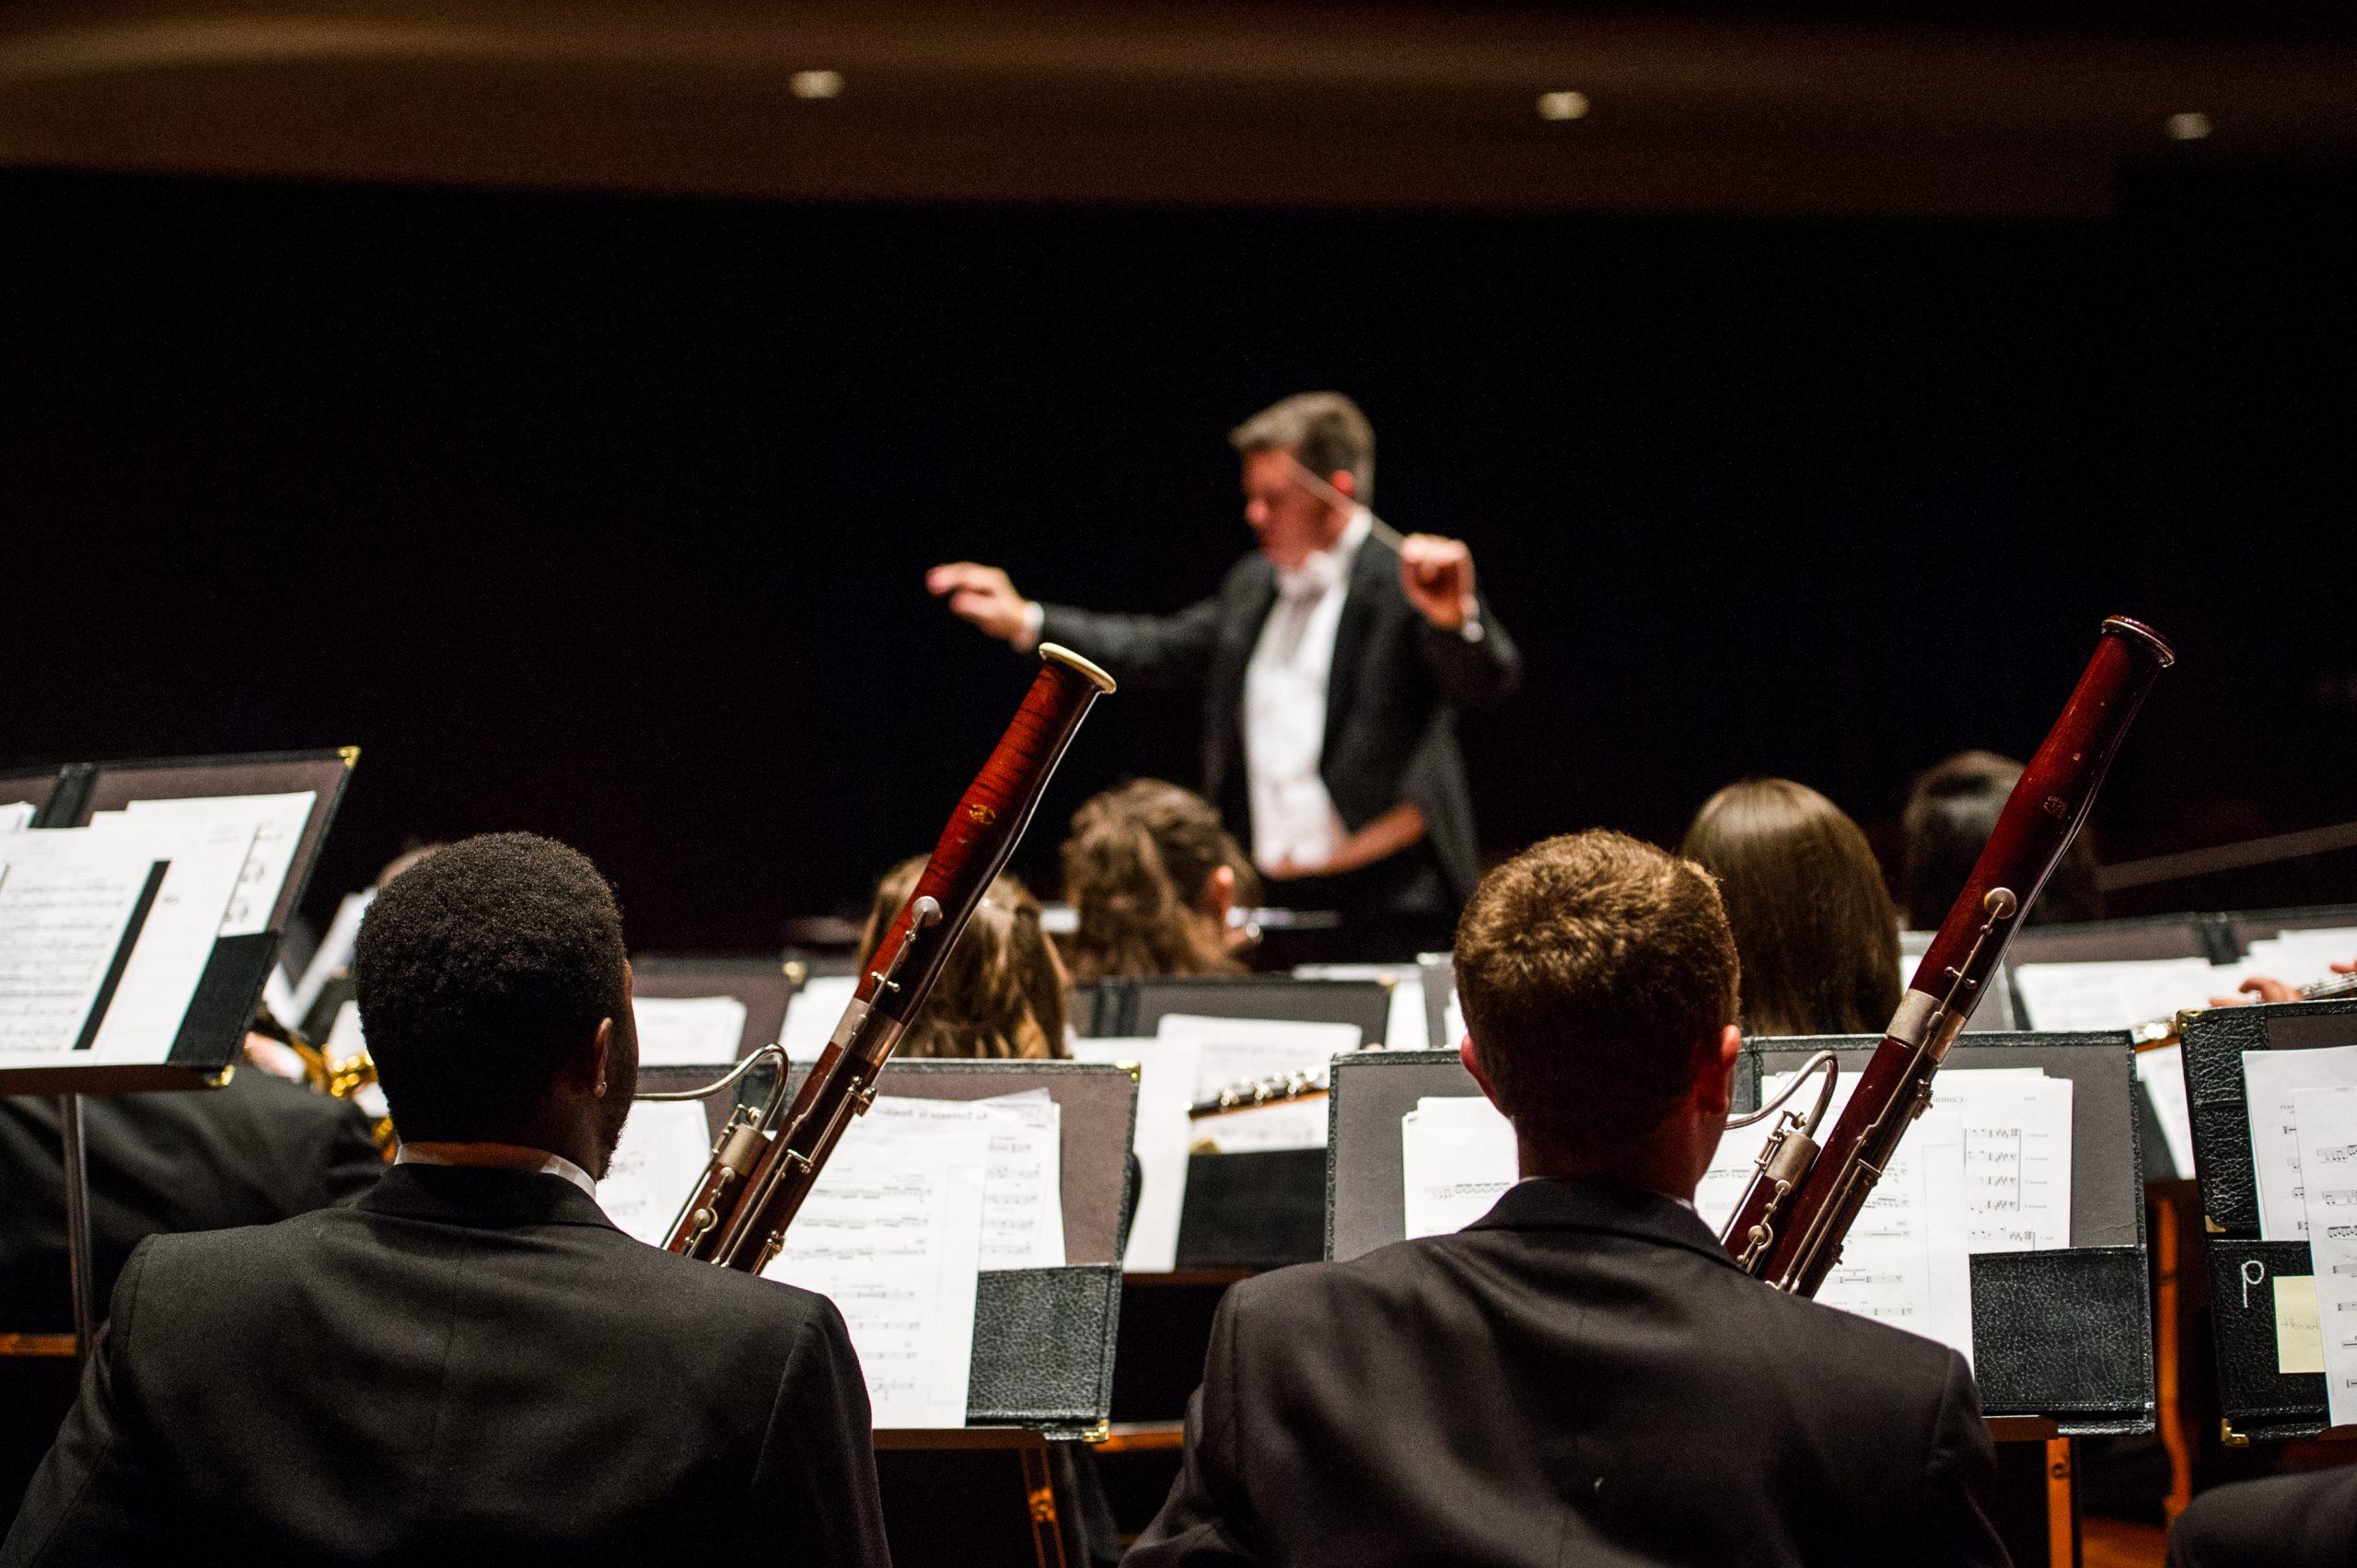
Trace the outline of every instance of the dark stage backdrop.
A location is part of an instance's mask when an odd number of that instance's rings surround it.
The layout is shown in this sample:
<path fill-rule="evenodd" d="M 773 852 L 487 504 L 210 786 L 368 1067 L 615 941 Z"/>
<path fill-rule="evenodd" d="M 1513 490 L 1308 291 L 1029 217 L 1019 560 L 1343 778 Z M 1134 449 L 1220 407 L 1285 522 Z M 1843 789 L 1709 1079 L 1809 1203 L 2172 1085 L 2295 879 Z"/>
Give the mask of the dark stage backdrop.
<path fill-rule="evenodd" d="M 856 906 L 880 866 L 927 845 L 1028 679 L 1025 663 L 956 624 L 920 591 L 925 565 L 962 555 L 1004 563 L 1032 594 L 1160 610 L 1207 594 L 1247 544 L 1224 429 L 1278 394 L 1332 385 L 1361 398 L 1381 433 L 1377 505 L 1400 526 L 1462 534 L 1532 668 L 1526 694 L 1467 728 L 1491 848 L 1599 822 L 1671 842 L 1704 795 L 1739 774 L 1786 773 L 1887 824 L 1914 771 L 1959 747 L 2032 748 L 2111 610 L 2148 617 L 2183 653 L 2129 745 L 2096 826 L 2112 859 L 2357 816 L 2357 669 L 2346 586 L 2357 350 L 2357 228 L 2345 180 L 2225 175 L 2131 186 L 2122 218 L 2089 227 L 1544 217 L 817 208 L 570 196 L 270 187 L 26 173 L 0 178 L 1 763 L 358 742 L 366 755 L 310 900 L 315 914 L 413 837 L 529 827 L 582 846 L 618 881 L 640 947 L 761 947 L 792 913 Z M 1192 776 L 1195 706 L 1125 691 L 1084 732 L 1020 865 L 1045 877 L 1062 820 L 1086 792 L 1136 772 Z M 2180 904 L 2357 895 L 2339 865 L 2159 890 Z"/>

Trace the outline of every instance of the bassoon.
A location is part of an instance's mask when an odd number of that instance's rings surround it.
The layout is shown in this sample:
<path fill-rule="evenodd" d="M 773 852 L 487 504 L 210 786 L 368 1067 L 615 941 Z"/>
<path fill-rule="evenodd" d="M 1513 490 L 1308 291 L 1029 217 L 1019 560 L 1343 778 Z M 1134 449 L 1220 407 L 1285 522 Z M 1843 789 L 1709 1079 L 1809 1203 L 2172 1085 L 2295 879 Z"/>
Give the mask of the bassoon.
<path fill-rule="evenodd" d="M 783 1054 L 769 1047 L 778 1079 L 761 1109 L 740 1106 L 733 1112 L 665 1245 L 673 1252 L 748 1272 L 759 1272 L 782 1248 L 788 1226 L 851 1122 L 873 1102 L 877 1077 L 907 1027 L 916 1017 L 961 933 L 1020 839 L 1051 775 L 1097 697 L 1114 691 L 1114 679 L 1090 662 L 1056 645 L 1041 645 L 1042 667 L 1006 731 L 958 803 L 913 890 L 886 931 L 829 1043 L 790 1103 Z"/>
<path fill-rule="evenodd" d="M 1785 1112 L 1757 1161 L 1753 1179 L 1721 1239 L 1739 1266 L 1779 1289 L 1812 1295 L 1839 1260 L 1844 1237 L 1908 1127 L 1932 1101 L 1932 1078 L 1980 1000 L 2014 930 L 2081 825 L 2134 714 L 2160 671 L 2176 661 L 2162 636 L 2137 621 L 2115 616 L 2103 621 L 2098 645 L 2056 723 L 2019 778 L 1964 889 L 1926 950 L 1896 1012 L 1830 1133 L 1817 1142 L 1815 1121 Z"/>

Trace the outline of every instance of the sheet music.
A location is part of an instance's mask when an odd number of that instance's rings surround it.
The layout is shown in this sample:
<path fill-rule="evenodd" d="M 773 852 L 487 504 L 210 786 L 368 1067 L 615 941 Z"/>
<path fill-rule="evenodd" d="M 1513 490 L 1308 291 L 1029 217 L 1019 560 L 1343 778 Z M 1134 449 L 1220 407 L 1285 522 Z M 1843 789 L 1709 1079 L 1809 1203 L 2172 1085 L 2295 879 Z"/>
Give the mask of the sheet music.
<path fill-rule="evenodd" d="M 283 964 L 274 964 L 265 981 L 263 998 L 264 1004 L 273 1016 L 291 1028 L 299 1028 L 300 1020 L 295 1010 L 293 984 Z"/>
<path fill-rule="evenodd" d="M 984 1185 L 983 1223 L 980 1266 L 985 1270 L 1062 1267 L 1067 1260 L 1063 1226 L 1061 1174 L 1061 1108 L 1042 1087 L 973 1102 L 993 1115 Z"/>
<path fill-rule="evenodd" d="M 633 1001 L 641 1066 L 726 1066 L 737 1061 L 747 1018 L 747 1005 L 731 994 L 688 998 L 637 996 Z"/>
<path fill-rule="evenodd" d="M 2307 1050 L 2247 1051 L 2242 1054 L 2262 1240 L 2301 1240 L 2308 1238 L 2293 1095 L 2301 1089 L 2357 1087 L 2357 1045 Z"/>
<path fill-rule="evenodd" d="M 125 926 L 150 877 L 153 864 L 134 845 L 97 845 L 86 832 L 71 830 L 15 835 L 0 845 L 0 1059 L 67 1051 L 78 1039 L 124 934 Z"/>
<path fill-rule="evenodd" d="M 0 1042 L 19 1065 L 44 1052 L 71 1053 L 71 1062 L 86 1065 L 161 1063 L 168 1054 L 205 964 L 252 838 L 252 828 L 217 822 L 142 825 L 16 834 L 0 842 Z M 88 1049 L 73 1050 L 128 935 L 131 946 Z M 156 889 L 134 935 L 128 928 L 153 879 Z"/>
<path fill-rule="evenodd" d="M 2044 1031 L 2104 1031 L 2128 1028 L 2147 1021 L 2170 1017 L 2180 1009 L 2206 1006 L 2212 996 L 2230 993 L 2244 977 L 2238 966 L 2213 966 L 2199 957 L 2174 959 L 2021 964 L 2014 972 L 2029 1028 Z"/>
<path fill-rule="evenodd" d="M 1503 1193 L 1519 1179 L 1515 1135 L 1511 1122 L 1482 1096 L 1425 1098 L 1401 1118 L 1405 1236 L 1410 1238 L 1457 1232 L 1486 1214 Z"/>
<path fill-rule="evenodd" d="M 2303 1207 L 2314 1265 L 2314 1290 L 2321 1338 L 2330 1426 L 2357 1423 L 2357 1087 L 2293 1089 L 2297 1144 L 2304 1179 Z"/>
<path fill-rule="evenodd" d="M 2283 933 L 2275 937 L 2253 942 L 2242 967 L 2253 973 L 2268 975 L 2298 986 L 2335 978 L 2332 964 L 2357 960 L 2357 929 L 2330 928 Z"/>
<path fill-rule="evenodd" d="M 714 1138 L 701 1103 L 640 1101 L 633 1106 L 605 1176 L 598 1185 L 598 1204 L 620 1229 L 644 1242 L 659 1248 L 710 1161 Z"/>
<path fill-rule="evenodd" d="M 1841 1260 L 1817 1293 L 1817 1300 L 1933 1338 L 1972 1358 L 1969 1255 L 2069 1246 L 2073 1083 L 2032 1068 L 1955 1068 L 1933 1077 L 1933 1105 L 1909 1128 L 1844 1242 Z M 1724 1137 L 1705 1185 L 1712 1205 L 1698 1191 L 1697 1213 L 1721 1231 L 1746 1186 L 1769 1123 Z M 1829 1132 L 1848 1102 L 1858 1074 L 1844 1071 L 1820 1132 Z M 1763 1081 L 1762 1098 L 1772 1098 L 1793 1076 L 1781 1073 Z"/>
<path fill-rule="evenodd" d="M 822 1053 L 856 992 L 857 977 L 853 975 L 809 976 L 791 997 L 780 1040 L 791 1063 L 815 1063 Z"/>
<path fill-rule="evenodd" d="M 347 894 L 342 900 L 302 976 L 295 983 L 292 1002 L 294 1016 L 280 1018 L 291 1027 L 301 1028 L 328 981 L 349 969 L 361 922 L 376 893 L 370 889 Z"/>
<path fill-rule="evenodd" d="M 1144 1038 L 1096 1038 L 1072 1041 L 1073 1060 L 1109 1063 L 1135 1063 L 1139 1069 L 1138 1106 L 1132 1146 L 1141 1167 L 1142 1185 L 1123 1259 L 1124 1270 L 1134 1272 L 1168 1272 L 1175 1267 L 1177 1240 L 1181 1222 L 1192 1126 L 1187 1113 L 1200 1072 L 1201 1046 L 1193 1041 Z"/>
<path fill-rule="evenodd" d="M 877 1427 L 960 1427 L 966 1416 L 992 1114 L 968 1102 L 880 1098 L 838 1145 L 765 1274 L 829 1295 L 844 1317 L 862 1365 Z"/>
<path fill-rule="evenodd" d="M 0 802 L 0 833 L 10 833 L 29 828 L 40 808 L 29 802 Z"/>
<path fill-rule="evenodd" d="M 2182 1044 L 2173 1043 L 2135 1053 L 2136 1077 L 2144 1089 L 2178 1177 L 2189 1179 L 2195 1175 L 2195 1167 Z"/>
<path fill-rule="evenodd" d="M 1362 1040 L 1357 1027 L 1349 1024 L 1213 1017 L 1172 1013 L 1159 1021 L 1157 1040 L 1192 1041 L 1202 1051 L 1193 1094 L 1198 1102 L 1213 1098 L 1224 1088 L 1240 1082 L 1308 1071 L 1324 1072 L 1334 1055 L 1357 1050 Z M 1325 1146 L 1329 1109 L 1323 1098 L 1231 1113 L 1194 1124 L 1197 1144 L 1209 1143 L 1221 1153 Z"/>
<path fill-rule="evenodd" d="M 98 812 L 91 820 L 93 828 L 103 828 L 111 820 L 140 821 L 154 820 L 238 823 L 252 829 L 249 855 L 224 915 L 219 936 L 254 935 L 267 930 L 316 802 L 316 791 L 267 795 L 134 801 L 122 812 Z"/>
<path fill-rule="evenodd" d="M 1331 963 L 1296 966 L 1292 972 L 1298 979 L 1386 981 L 1390 985 L 1385 1047 L 1391 1050 L 1422 1050 L 1438 1046 L 1428 1039 L 1429 1028 L 1424 1011 L 1424 995 L 1422 970 L 1416 964 L 1385 963 Z"/>

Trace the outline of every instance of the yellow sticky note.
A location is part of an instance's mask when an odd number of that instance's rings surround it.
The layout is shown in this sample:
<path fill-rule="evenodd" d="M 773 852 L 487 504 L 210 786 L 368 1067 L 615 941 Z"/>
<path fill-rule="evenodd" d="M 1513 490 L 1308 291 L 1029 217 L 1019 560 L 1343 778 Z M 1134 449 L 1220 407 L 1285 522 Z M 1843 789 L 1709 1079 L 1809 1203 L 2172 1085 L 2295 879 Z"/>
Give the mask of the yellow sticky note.
<path fill-rule="evenodd" d="M 2315 1277 L 2311 1276 L 2277 1276 L 2272 1284 L 2280 1374 L 2324 1373 L 2324 1349 Z"/>

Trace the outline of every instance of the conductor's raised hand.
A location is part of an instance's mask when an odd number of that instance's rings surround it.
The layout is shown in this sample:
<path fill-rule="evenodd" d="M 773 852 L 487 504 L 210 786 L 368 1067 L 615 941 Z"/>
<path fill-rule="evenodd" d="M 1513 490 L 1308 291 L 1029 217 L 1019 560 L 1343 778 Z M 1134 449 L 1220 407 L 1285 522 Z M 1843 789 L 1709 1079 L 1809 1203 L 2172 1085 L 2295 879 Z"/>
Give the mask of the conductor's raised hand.
<path fill-rule="evenodd" d="M 1413 534 L 1400 543 L 1402 589 L 1411 603 L 1434 628 L 1454 633 L 1463 627 L 1475 601 L 1475 570 L 1469 549 L 1462 540 L 1428 534 Z"/>
<path fill-rule="evenodd" d="M 991 636 L 1020 646 L 1031 635 L 1027 601 L 1014 587 L 1005 571 L 967 561 L 936 565 L 926 573 L 926 587 L 935 597 L 946 598 L 948 610 Z"/>

